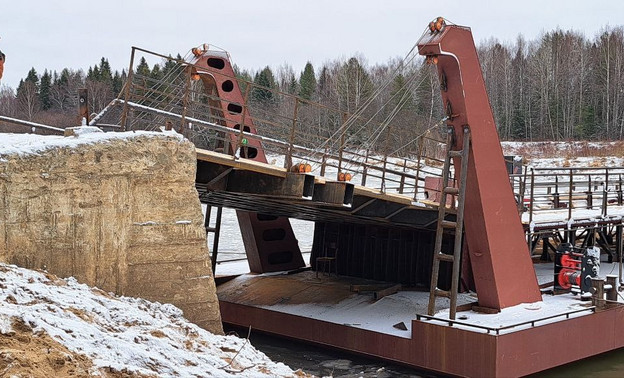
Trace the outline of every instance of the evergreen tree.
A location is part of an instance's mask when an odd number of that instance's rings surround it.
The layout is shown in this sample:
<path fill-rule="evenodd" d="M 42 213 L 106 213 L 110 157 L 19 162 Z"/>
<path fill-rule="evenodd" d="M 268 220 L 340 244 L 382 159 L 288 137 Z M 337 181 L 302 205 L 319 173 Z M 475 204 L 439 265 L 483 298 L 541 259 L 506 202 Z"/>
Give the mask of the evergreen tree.
<path fill-rule="evenodd" d="M 33 83 L 34 84 L 37 89 L 39 85 L 39 79 L 38 75 L 34 67 L 28 72 L 26 79 L 24 81 Z"/>
<path fill-rule="evenodd" d="M 287 88 L 286 89 L 287 93 L 292 94 L 296 94 L 299 85 L 295 76 L 292 72 L 288 78 Z"/>
<path fill-rule="evenodd" d="M 300 89 L 299 90 L 299 96 L 310 101 L 316 90 L 317 84 L 313 66 L 310 62 L 307 62 L 299 80 Z"/>
<path fill-rule="evenodd" d="M 181 65 L 174 60 L 169 56 L 172 59 L 167 59 L 164 64 L 163 66 L 162 73 L 163 71 L 163 76 L 167 76 L 172 72 L 173 72 L 181 67 Z"/>
<path fill-rule="evenodd" d="M 108 61 L 108 60 L 103 57 L 102 57 L 100 62 L 99 71 L 99 81 L 106 83 L 107 83 L 112 86 L 113 77 L 112 74 L 110 65 Z"/>
<path fill-rule="evenodd" d="M 51 108 L 52 104 L 50 94 L 52 78 L 50 74 L 46 68 L 40 80 L 39 95 L 42 110 L 47 110 Z"/>
<path fill-rule="evenodd" d="M 87 75 L 87 80 L 96 81 L 100 81 L 100 71 L 97 65 L 93 66 L 95 67 L 89 67 L 89 69 Z"/>
<path fill-rule="evenodd" d="M 137 67 L 135 72 L 139 75 L 146 76 L 144 77 L 149 77 L 151 72 L 151 71 L 147 62 L 144 57 L 141 57 L 141 59 L 138 66 Z"/>
<path fill-rule="evenodd" d="M 164 74 L 159 65 L 157 64 L 155 64 L 152 69 L 150 75 L 150 77 L 157 80 L 161 80 L 164 76 Z"/>
<path fill-rule="evenodd" d="M 254 82 L 255 86 L 252 91 L 252 98 L 257 101 L 266 104 L 275 103 L 276 99 L 274 93 L 271 91 L 276 88 L 276 84 L 274 76 L 270 68 L 268 66 L 255 75 Z"/>
<path fill-rule="evenodd" d="M 114 94 L 118 94 L 121 92 L 123 85 L 123 80 L 119 72 L 117 71 L 116 70 L 112 79 L 112 89 Z"/>

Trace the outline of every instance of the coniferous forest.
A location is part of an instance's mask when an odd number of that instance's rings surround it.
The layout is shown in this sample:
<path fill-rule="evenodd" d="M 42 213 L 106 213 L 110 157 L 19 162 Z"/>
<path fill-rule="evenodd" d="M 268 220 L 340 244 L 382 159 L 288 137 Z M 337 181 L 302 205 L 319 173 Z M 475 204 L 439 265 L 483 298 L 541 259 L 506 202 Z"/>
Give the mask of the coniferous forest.
<path fill-rule="evenodd" d="M 622 140 L 624 136 L 624 27 L 604 27 L 598 35 L 590 37 L 574 31 L 554 30 L 543 34 L 534 40 L 527 40 L 520 35 L 514 42 L 492 39 L 478 44 L 478 52 L 487 89 L 501 140 Z M 398 99 L 400 110 L 393 118 L 398 130 L 413 128 L 422 130 L 439 121 L 443 115 L 435 67 L 427 65 L 421 57 L 411 60 L 408 67 L 380 92 L 378 90 L 402 61 L 395 57 L 382 64 L 369 65 L 365 56 L 357 55 L 346 59 L 336 59 L 316 67 L 309 63 L 302 67 L 283 66 L 263 68 L 257 71 L 236 67 L 239 78 L 337 108 L 351 114 L 375 92 L 375 103 L 382 104 Z M 88 88 L 91 112 L 99 112 L 120 92 L 127 75 L 126 71 L 112 70 L 107 59 L 102 60 L 86 70 L 79 68 L 66 68 L 59 72 L 29 70 L 16 88 L 2 87 L 0 91 L 0 114 L 55 126 L 63 127 L 77 124 L 77 88 Z M 167 68 L 165 62 L 150 65 L 142 59 L 135 69 L 156 78 L 162 78 Z M 252 93 L 252 100 L 267 101 L 272 92 L 259 90 Z M 280 102 L 276 99 L 275 108 L 279 112 Z"/>

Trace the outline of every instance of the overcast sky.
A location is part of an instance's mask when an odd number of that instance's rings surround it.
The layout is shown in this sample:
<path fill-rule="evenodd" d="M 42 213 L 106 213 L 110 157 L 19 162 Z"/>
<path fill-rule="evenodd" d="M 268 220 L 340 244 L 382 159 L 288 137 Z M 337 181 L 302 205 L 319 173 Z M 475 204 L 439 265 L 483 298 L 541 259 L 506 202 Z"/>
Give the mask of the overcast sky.
<path fill-rule="evenodd" d="M 267 65 L 276 68 L 285 63 L 290 64 L 298 74 L 308 60 L 318 67 L 326 61 L 359 53 L 366 57 L 369 64 L 386 62 L 390 58 L 404 56 L 414 44 L 430 20 L 440 15 L 455 23 L 471 27 L 476 43 L 494 37 L 511 43 L 521 32 L 528 40 L 556 27 L 581 31 L 592 39 L 605 25 L 624 25 L 624 1 L 553 0 L 493 1 L 441 0 L 420 1 L 414 0 L 301 0 L 265 1 L 259 0 L 189 1 L 155 0 L 2 0 L 0 7 L 0 48 L 7 56 L 2 84 L 15 88 L 32 66 L 41 74 L 45 68 L 59 71 L 63 68 L 84 69 L 99 63 L 101 57 L 107 57 L 114 71 L 128 67 L 131 45 L 166 54 L 185 54 L 191 47 L 206 43 L 222 47 L 229 52 L 234 63 L 241 67 L 256 70 Z"/>

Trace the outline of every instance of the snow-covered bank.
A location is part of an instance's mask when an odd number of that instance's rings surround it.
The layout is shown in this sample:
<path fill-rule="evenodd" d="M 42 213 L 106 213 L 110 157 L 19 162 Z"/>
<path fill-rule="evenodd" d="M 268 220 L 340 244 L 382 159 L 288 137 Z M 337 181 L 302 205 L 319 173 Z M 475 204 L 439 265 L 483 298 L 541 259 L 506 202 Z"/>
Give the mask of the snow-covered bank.
<path fill-rule="evenodd" d="M 28 360 L 27 352 L 31 352 L 33 358 L 50 352 L 50 338 L 68 350 L 71 354 L 60 353 L 61 365 L 85 358 L 90 362 L 86 364 L 89 375 L 118 376 L 122 373 L 140 376 L 177 377 L 285 377 L 306 376 L 300 371 L 294 371 L 285 365 L 273 362 L 243 339 L 233 336 L 216 336 L 185 320 L 181 310 L 171 305 L 155 303 L 140 299 L 113 296 L 98 289 L 77 283 L 73 278 L 63 280 L 47 273 L 29 270 L 0 263 L 0 376 L 10 376 L 14 374 L 29 376 L 47 376 L 40 363 L 28 363 L 30 370 L 18 370 L 24 367 L 24 362 L 14 363 L 20 359 Z M 29 351 L 6 347 L 19 332 L 31 345 Z M 49 359 L 50 364 L 59 362 L 59 358 Z M 40 348 L 32 347 L 42 340 Z M 79 368 L 73 374 L 80 375 Z"/>

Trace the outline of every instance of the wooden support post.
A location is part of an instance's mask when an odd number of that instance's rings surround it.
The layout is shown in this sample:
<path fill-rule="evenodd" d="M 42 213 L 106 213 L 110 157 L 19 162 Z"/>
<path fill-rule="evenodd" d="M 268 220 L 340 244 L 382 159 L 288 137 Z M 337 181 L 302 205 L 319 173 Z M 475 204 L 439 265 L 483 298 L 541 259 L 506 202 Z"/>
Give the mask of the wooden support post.
<path fill-rule="evenodd" d="M 289 140 L 289 145 L 287 153 L 284 164 L 285 164 L 284 168 L 288 169 L 289 171 L 293 164 L 292 157 L 293 149 L 298 113 L 299 99 L 295 97 L 294 111 L 290 133 Z"/>
<path fill-rule="evenodd" d="M 122 131 L 127 131 L 127 115 L 129 108 L 128 104 L 130 93 L 130 88 L 132 84 L 133 78 L 133 68 L 135 52 L 135 47 L 132 47 L 131 57 L 129 67 L 128 74 L 125 86 L 124 95 L 124 105 L 121 117 L 121 123 Z"/>
<path fill-rule="evenodd" d="M 572 197 L 573 187 L 573 173 L 571 169 L 569 171 L 569 184 L 568 203 L 568 219 L 569 221 L 572 217 L 572 208 L 573 206 L 572 201 L 573 195 Z"/>
<path fill-rule="evenodd" d="M 610 287 L 606 292 L 606 299 L 610 301 L 617 301 L 618 292 L 617 289 L 617 281 L 618 277 L 615 275 L 607 275 L 606 278 L 606 284 L 611 286 Z"/>
<path fill-rule="evenodd" d="M 325 174 L 326 167 L 327 163 L 328 149 L 327 142 L 325 145 L 324 152 L 322 158 L 320 173 L 320 176 L 324 176 Z"/>
<path fill-rule="evenodd" d="M 339 152 L 338 167 L 337 172 L 337 176 L 336 178 L 338 179 L 342 169 L 342 165 L 343 153 L 345 143 L 346 127 L 346 123 L 348 119 L 348 115 L 347 113 L 343 113 L 343 119 L 342 123 L 340 127 L 341 130 Z"/>
<path fill-rule="evenodd" d="M 79 125 L 88 125 L 90 120 L 89 115 L 88 92 L 86 88 L 78 89 L 79 107 Z"/>
<path fill-rule="evenodd" d="M 531 168 L 531 180 L 530 197 L 529 218 L 529 224 L 533 223 L 532 222 L 533 214 L 534 202 L 534 198 L 535 178 L 535 173 L 533 168 Z"/>
<path fill-rule="evenodd" d="M 607 216 L 608 208 L 608 196 L 609 176 L 609 169 L 605 167 L 605 181 L 603 185 L 603 199 L 602 204 L 603 202 L 602 216 L 605 217 Z"/>
<path fill-rule="evenodd" d="M 186 72 L 186 76 L 184 92 L 183 99 L 183 105 L 180 124 L 179 131 L 180 134 L 185 135 L 185 120 L 188 108 L 188 103 L 189 93 L 191 88 L 192 74 L 191 76 L 193 65 L 188 65 Z"/>
<path fill-rule="evenodd" d="M 387 133 L 384 150 L 383 165 L 381 184 L 381 191 L 384 192 L 386 191 L 386 186 L 385 182 L 386 180 L 387 166 L 389 143 L 391 136 L 392 136 L 391 131 L 391 125 L 388 125 L 387 129 Z"/>
<path fill-rule="evenodd" d="M 622 181 L 622 177 L 620 173 L 619 178 L 619 183 L 617 191 L 617 201 L 619 206 L 621 206 L 623 203 L 623 192 Z"/>
<path fill-rule="evenodd" d="M 370 149 L 367 149 L 365 154 L 365 158 L 364 163 L 362 174 L 361 185 L 364 186 L 366 185 L 367 174 L 368 166 L 368 159 L 370 151 Z"/>
<path fill-rule="evenodd" d="M 624 228 L 622 224 L 616 226 L 616 241 L 615 239 L 616 247 L 616 251 L 618 259 L 619 264 L 617 265 L 619 266 L 618 273 L 619 279 L 619 283 L 622 284 L 622 278 L 623 280 L 622 274 L 623 250 L 623 228 Z"/>
<path fill-rule="evenodd" d="M 401 288 L 401 284 L 397 284 L 390 287 L 380 290 L 374 291 L 373 294 L 373 298 L 374 300 L 378 300 L 386 296 L 391 295 L 397 293 Z"/>
<path fill-rule="evenodd" d="M 403 194 L 405 183 L 405 175 L 407 163 L 407 159 L 405 158 L 404 157 L 403 166 L 403 173 L 401 176 L 399 188 L 399 193 L 402 194 Z"/>
<path fill-rule="evenodd" d="M 417 200 L 420 173 L 421 167 L 421 163 L 422 153 L 424 142 L 424 136 L 423 134 L 420 138 L 418 150 L 418 154 L 416 172 L 415 184 L 414 193 L 414 200 Z"/>
<path fill-rule="evenodd" d="M 591 278 L 592 286 L 594 290 L 593 297 L 592 296 L 593 305 L 597 307 L 597 308 L 601 308 L 604 307 L 604 282 L 602 278 L 594 277 L 595 278 Z"/>

